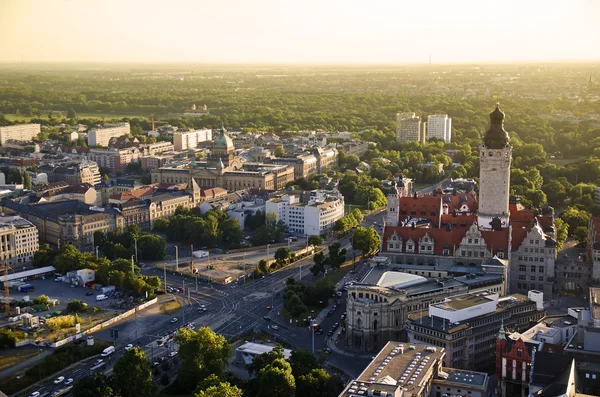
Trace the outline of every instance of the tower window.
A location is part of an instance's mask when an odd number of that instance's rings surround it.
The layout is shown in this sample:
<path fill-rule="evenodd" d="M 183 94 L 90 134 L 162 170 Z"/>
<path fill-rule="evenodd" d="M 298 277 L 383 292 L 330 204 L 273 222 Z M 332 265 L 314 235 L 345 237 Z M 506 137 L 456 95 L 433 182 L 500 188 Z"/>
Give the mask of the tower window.
<path fill-rule="evenodd" d="M 493 153 L 491 152 L 489 152 L 489 156 L 492 157 L 493 155 Z"/>

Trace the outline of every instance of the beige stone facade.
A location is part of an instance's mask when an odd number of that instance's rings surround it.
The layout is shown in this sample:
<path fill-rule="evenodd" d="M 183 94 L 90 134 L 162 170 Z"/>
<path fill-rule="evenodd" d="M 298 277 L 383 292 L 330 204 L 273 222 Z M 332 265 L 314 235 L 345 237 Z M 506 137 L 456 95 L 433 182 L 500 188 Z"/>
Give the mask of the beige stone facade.
<path fill-rule="evenodd" d="M 18 216 L 6 216 L 0 218 L 0 260 L 13 264 L 31 261 L 35 252 L 39 250 L 39 240 L 38 229 L 30 222 Z"/>

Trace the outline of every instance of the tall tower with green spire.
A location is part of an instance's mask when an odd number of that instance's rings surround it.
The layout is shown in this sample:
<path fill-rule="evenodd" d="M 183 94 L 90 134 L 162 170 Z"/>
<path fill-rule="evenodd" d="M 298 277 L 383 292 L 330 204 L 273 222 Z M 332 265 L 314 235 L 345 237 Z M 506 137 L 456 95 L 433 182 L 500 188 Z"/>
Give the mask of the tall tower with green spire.
<path fill-rule="evenodd" d="M 498 338 L 499 340 L 503 340 L 506 339 L 505 335 L 505 331 L 503 321 L 502 319 L 501 326 L 499 331 Z"/>

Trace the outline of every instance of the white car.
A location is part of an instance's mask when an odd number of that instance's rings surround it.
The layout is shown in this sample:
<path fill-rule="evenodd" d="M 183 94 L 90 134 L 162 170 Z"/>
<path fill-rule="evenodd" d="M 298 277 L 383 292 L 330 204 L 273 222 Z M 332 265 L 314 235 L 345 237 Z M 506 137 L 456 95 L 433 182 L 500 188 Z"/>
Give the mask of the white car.
<path fill-rule="evenodd" d="M 179 353 L 176 351 L 171 352 L 169 353 L 169 357 L 173 357 L 177 355 Z"/>
<path fill-rule="evenodd" d="M 61 376 L 57 378 L 54 382 L 54 384 L 58 384 L 63 382 L 65 380 L 64 376 Z"/>
<path fill-rule="evenodd" d="M 125 347 L 125 351 L 127 351 L 133 348 L 134 347 L 133 344 L 129 344 Z"/>
<path fill-rule="evenodd" d="M 74 379 L 72 378 L 68 378 L 64 383 L 65 385 L 69 385 L 73 383 L 74 381 Z"/>
<path fill-rule="evenodd" d="M 29 397 L 38 397 L 40 396 L 40 392 L 38 391 L 34 391 L 36 392 L 31 393 Z"/>
<path fill-rule="evenodd" d="M 279 327 L 276 325 L 275 325 L 271 327 L 272 329 L 277 331 L 278 329 L 279 331 Z"/>

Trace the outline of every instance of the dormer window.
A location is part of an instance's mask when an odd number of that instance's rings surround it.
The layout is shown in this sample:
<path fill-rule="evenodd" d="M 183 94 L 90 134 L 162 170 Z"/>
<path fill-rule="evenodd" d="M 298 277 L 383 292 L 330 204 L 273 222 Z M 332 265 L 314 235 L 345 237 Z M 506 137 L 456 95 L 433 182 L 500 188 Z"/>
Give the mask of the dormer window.
<path fill-rule="evenodd" d="M 428 242 L 428 238 L 424 238 L 424 242 L 428 243 L 426 242 Z"/>

